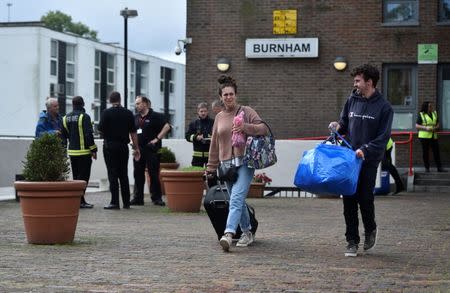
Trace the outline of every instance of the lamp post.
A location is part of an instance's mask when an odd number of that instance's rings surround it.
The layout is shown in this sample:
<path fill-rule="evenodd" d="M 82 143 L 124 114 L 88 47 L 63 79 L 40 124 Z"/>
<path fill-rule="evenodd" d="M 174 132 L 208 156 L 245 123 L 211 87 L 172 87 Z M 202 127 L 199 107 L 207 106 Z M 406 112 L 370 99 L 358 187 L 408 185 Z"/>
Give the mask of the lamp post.
<path fill-rule="evenodd" d="M 126 6 L 125 9 L 121 10 L 120 13 L 124 18 L 124 107 L 127 108 L 128 97 L 127 78 L 128 72 L 127 74 L 128 45 L 128 34 L 127 30 L 128 22 L 128 18 L 136 17 L 138 15 L 137 10 L 129 10 Z"/>

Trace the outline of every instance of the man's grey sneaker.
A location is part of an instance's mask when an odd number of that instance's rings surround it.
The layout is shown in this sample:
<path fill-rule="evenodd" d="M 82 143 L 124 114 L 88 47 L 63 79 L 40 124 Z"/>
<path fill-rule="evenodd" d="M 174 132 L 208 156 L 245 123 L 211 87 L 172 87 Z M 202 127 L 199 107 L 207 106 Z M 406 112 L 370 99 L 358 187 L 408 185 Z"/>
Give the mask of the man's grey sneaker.
<path fill-rule="evenodd" d="M 239 240 L 236 245 L 238 247 L 246 247 L 252 243 L 253 243 L 254 239 L 251 231 L 246 231 L 248 232 L 243 232 Z"/>
<path fill-rule="evenodd" d="M 357 244 L 353 241 L 349 241 L 347 247 L 346 246 L 345 256 L 348 257 L 356 257 L 357 255 L 358 248 L 358 244 Z"/>
<path fill-rule="evenodd" d="M 377 238 L 377 232 L 378 228 L 377 228 L 370 233 L 370 234 L 365 236 L 364 247 L 363 247 L 365 251 L 369 250 L 375 247 L 376 246 Z"/>
<path fill-rule="evenodd" d="M 224 251 L 228 252 L 232 243 L 232 235 L 230 233 L 226 233 L 226 234 L 222 236 L 219 242 L 222 247 Z"/>

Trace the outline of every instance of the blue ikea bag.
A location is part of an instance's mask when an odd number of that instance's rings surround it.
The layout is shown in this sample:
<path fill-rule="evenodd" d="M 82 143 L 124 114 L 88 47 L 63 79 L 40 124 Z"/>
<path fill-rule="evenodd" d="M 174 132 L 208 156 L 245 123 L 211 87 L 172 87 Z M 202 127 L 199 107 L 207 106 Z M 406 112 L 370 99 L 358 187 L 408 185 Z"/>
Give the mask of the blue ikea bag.
<path fill-rule="evenodd" d="M 355 194 L 357 188 L 359 175 L 362 164 L 362 159 L 356 157 L 356 152 L 352 150 L 350 146 L 339 134 L 335 133 L 347 144 L 348 147 L 332 144 L 325 144 L 326 141 L 318 145 L 312 150 L 305 151 L 297 169 L 294 180 L 294 184 L 301 189 L 314 194 L 333 194 L 337 195 L 350 196 Z"/>

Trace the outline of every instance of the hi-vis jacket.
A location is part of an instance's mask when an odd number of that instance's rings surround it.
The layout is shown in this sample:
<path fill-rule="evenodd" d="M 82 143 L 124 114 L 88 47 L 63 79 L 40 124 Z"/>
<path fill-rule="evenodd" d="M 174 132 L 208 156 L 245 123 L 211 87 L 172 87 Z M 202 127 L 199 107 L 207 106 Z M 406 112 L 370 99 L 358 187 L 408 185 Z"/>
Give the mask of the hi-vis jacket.
<path fill-rule="evenodd" d="M 76 156 L 91 155 L 92 152 L 97 152 L 97 147 L 94 141 L 92 126 L 90 116 L 84 113 L 84 109 L 79 110 L 75 110 L 63 117 L 63 136 L 69 140 L 68 149 L 68 156 Z"/>
<path fill-rule="evenodd" d="M 438 119 L 437 117 L 437 113 L 438 112 L 434 111 L 431 114 L 431 116 L 427 113 L 420 112 L 419 114 L 421 118 L 422 122 L 421 124 L 424 126 L 430 126 L 435 127 L 437 124 Z M 420 138 L 433 139 L 437 139 L 437 133 L 434 131 L 419 130 L 418 133 L 418 137 Z"/>

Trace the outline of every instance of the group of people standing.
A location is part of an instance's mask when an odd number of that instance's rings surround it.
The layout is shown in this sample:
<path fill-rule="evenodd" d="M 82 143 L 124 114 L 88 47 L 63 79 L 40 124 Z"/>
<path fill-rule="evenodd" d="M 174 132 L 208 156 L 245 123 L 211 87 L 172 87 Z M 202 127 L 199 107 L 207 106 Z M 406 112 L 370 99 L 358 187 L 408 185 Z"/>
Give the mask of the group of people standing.
<path fill-rule="evenodd" d="M 352 196 L 343 196 L 343 206 L 346 229 L 345 236 L 347 241 L 344 256 L 357 256 L 360 240 L 359 229 L 358 208 L 361 213 L 365 237 L 363 247 L 365 251 L 372 249 L 377 242 L 378 228 L 375 220 L 374 189 L 378 164 L 384 159 L 390 165 L 390 151 L 392 146 L 391 129 L 394 113 L 390 104 L 376 88 L 380 75 L 377 68 L 368 64 L 354 68 L 351 74 L 353 78 L 353 90 L 342 109 L 339 121 L 330 122 L 328 128 L 345 135 L 356 155 L 363 160 L 356 193 Z M 235 246 L 242 247 L 250 245 L 254 240 L 251 229 L 250 219 L 245 201 L 255 170 L 247 166 L 243 160 L 245 146 L 232 146 L 232 134 L 248 136 L 268 134 L 268 129 L 256 111 L 250 107 L 238 104 L 236 80 L 229 76 L 220 76 L 219 81 L 219 100 L 216 104 L 217 113 L 214 120 L 208 116 L 208 108 L 206 103 L 200 103 L 197 107 L 198 118 L 191 122 L 186 132 L 186 140 L 193 143 L 192 166 L 206 166 L 205 175 L 211 180 L 215 180 L 217 169 L 223 162 L 231 160 L 237 168 L 238 180 L 225 182 L 230 197 L 229 212 L 224 233 L 219 242 L 224 251 L 229 251 L 232 245 L 232 239 L 239 225 L 243 233 Z M 153 111 L 150 101 L 147 97 L 137 95 L 135 103 L 137 112 L 134 116 L 131 111 L 121 106 L 119 92 L 112 92 L 109 98 L 112 107 L 103 111 L 98 128 L 104 139 L 103 150 L 110 184 L 111 202 L 105 209 L 120 209 L 119 198 L 119 181 L 122 194 L 123 208 L 144 204 L 143 192 L 146 167 L 151 179 L 151 199 L 155 205 L 164 206 L 159 178 L 159 159 L 158 150 L 161 146 L 161 141 L 172 128 L 163 115 Z M 82 97 L 74 97 L 73 102 L 73 111 L 61 119 L 58 113 L 57 99 L 49 98 L 46 103 L 47 111 L 41 114 L 36 131 L 37 138 L 43 131 L 57 134 L 69 140 L 69 149 L 74 179 L 89 180 L 91 160 L 96 158 L 97 148 L 94 143 L 90 118 L 84 111 L 84 103 Z M 436 131 L 439 127 L 438 119 L 429 102 L 425 102 L 419 114 L 416 126 L 419 131 L 419 138 L 423 146 L 425 170 L 430 171 L 428 155 L 430 146 L 433 151 L 438 171 L 443 172 L 439 156 Z M 135 188 L 134 197 L 131 201 L 127 171 L 130 137 L 133 150 Z M 234 117 L 243 112 L 244 122 L 238 125 L 233 124 Z M 82 197 L 81 208 L 92 207 Z"/>
<path fill-rule="evenodd" d="M 144 205 L 143 191 L 145 182 L 145 172 L 147 167 L 151 180 L 150 190 L 153 204 L 159 206 L 164 206 L 159 178 L 159 156 L 158 151 L 161 146 L 161 141 L 172 128 L 163 115 L 152 110 L 150 100 L 144 96 L 137 96 L 135 101 L 137 113 L 135 115 L 129 110 L 121 106 L 121 95 L 117 92 L 112 92 L 109 97 L 111 107 L 102 112 L 98 128 L 104 139 L 103 148 L 104 159 L 106 164 L 111 195 L 111 202 L 103 208 L 111 211 L 120 209 L 119 188 L 122 196 L 122 205 L 123 209 L 129 209 L 131 205 Z M 85 113 L 84 101 L 81 96 L 77 96 L 72 99 L 73 111 L 63 117 L 59 116 L 59 107 L 57 98 L 48 98 L 46 102 L 46 110 L 41 113 L 36 129 L 36 137 L 41 136 L 45 132 L 58 135 L 62 138 L 63 144 L 67 146 L 72 168 L 73 179 L 89 182 L 92 159 L 97 159 L 97 147 L 94 142 L 93 131 L 90 116 Z M 131 138 L 134 162 L 134 171 L 135 187 L 134 198 L 130 200 L 130 191 L 128 175 L 129 145 Z M 86 202 L 83 195 L 80 204 L 80 208 L 91 208 L 94 206 Z"/>

